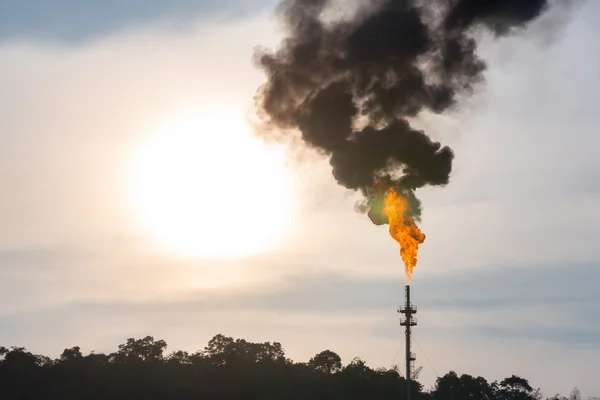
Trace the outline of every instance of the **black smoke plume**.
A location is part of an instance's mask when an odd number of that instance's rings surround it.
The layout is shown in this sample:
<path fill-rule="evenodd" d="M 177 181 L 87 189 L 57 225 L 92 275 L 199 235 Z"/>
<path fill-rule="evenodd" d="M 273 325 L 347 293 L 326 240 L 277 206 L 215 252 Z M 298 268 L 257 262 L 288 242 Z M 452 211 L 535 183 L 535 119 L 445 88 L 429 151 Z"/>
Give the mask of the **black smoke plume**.
<path fill-rule="evenodd" d="M 364 212 L 377 206 L 381 186 L 393 186 L 405 193 L 413 205 L 412 216 L 419 218 L 420 204 L 413 191 L 426 185 L 446 185 L 449 181 L 454 154 L 450 148 L 432 140 L 423 131 L 412 128 L 408 120 L 423 111 L 441 113 L 456 106 L 459 96 L 471 93 L 477 84 L 481 83 L 486 65 L 478 56 L 474 34 L 481 30 L 487 30 L 498 36 L 511 34 L 539 16 L 549 7 L 545 0 L 364 0 L 352 18 L 334 20 L 323 18 L 331 9 L 331 0 L 281 0 L 276 10 L 287 34 L 276 51 L 256 50 L 255 62 L 266 73 L 267 81 L 259 90 L 256 96 L 260 117 L 279 131 L 299 130 L 305 143 L 329 157 L 334 176 L 339 183 L 347 188 L 362 191 L 366 199 Z"/>

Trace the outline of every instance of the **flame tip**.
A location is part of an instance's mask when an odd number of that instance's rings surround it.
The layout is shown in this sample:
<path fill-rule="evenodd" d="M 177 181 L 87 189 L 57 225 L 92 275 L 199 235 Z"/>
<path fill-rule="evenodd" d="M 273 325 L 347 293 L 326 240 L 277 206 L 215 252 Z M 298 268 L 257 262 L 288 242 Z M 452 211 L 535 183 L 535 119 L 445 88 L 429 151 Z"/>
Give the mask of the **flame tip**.
<path fill-rule="evenodd" d="M 405 266 L 406 275 L 408 284 L 410 284 L 412 273 L 417 263 L 418 247 L 425 239 L 425 235 L 416 224 L 414 217 L 409 212 L 409 201 L 404 194 L 392 187 L 387 190 L 385 196 L 383 214 L 388 218 L 390 235 L 400 244 L 400 254 Z"/>

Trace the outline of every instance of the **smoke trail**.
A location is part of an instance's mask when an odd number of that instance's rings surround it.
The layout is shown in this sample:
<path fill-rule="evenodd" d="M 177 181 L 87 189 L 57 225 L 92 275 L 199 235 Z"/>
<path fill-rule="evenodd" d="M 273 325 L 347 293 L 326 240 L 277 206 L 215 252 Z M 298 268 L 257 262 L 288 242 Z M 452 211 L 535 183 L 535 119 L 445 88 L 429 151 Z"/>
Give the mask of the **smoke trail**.
<path fill-rule="evenodd" d="M 378 187 L 394 188 L 409 198 L 411 216 L 418 220 L 420 213 L 420 204 L 413 191 L 426 185 L 446 185 L 449 181 L 454 154 L 450 148 L 432 140 L 422 131 L 412 128 L 407 120 L 425 110 L 441 113 L 455 106 L 460 95 L 469 94 L 481 83 L 486 65 L 477 55 L 477 44 L 472 34 L 484 28 L 499 37 L 515 32 L 540 15 L 548 8 L 547 0 L 363 0 L 363 6 L 350 18 L 328 21 L 324 17 L 331 8 L 330 0 L 281 0 L 276 11 L 287 33 L 277 50 L 258 49 L 255 54 L 255 63 L 266 73 L 267 81 L 258 91 L 256 98 L 261 118 L 281 132 L 299 130 L 305 143 L 328 156 L 335 179 L 346 188 L 362 191 L 366 200 L 362 211 L 377 207 Z"/>

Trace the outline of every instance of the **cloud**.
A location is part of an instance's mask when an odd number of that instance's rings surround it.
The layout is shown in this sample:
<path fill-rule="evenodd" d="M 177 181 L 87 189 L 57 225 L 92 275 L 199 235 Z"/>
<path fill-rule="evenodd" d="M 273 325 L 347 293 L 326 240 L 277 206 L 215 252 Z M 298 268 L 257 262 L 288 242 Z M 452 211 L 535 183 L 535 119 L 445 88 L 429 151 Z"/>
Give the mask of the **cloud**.
<path fill-rule="evenodd" d="M 511 338 L 537 342 L 542 341 L 546 341 L 553 344 L 560 344 L 567 345 L 567 348 L 582 348 L 591 351 L 598 349 L 600 346 L 600 327 L 596 329 L 583 329 L 571 326 L 566 328 L 544 329 L 510 328 L 498 327 L 481 327 L 476 330 L 480 333 L 491 339 L 507 339 Z"/>
<path fill-rule="evenodd" d="M 254 40 L 267 39 L 271 29 L 262 16 L 212 28 L 209 33 L 205 33 L 206 23 L 200 23 L 185 37 L 165 35 L 163 31 L 152 25 L 122 38 L 113 38 L 79 49 L 63 49 L 40 47 L 30 44 L 7 44 L 0 47 L 0 89 L 0 105 L 4 111 L 0 168 L 0 181 L 11 187 L 11 196 L 0 199 L 0 213 L 4 224 L 0 237 L 0 242 L 7 248 L 25 245 L 37 248 L 72 246 L 72 240 L 79 243 L 122 239 L 138 235 L 133 226 L 131 209 L 124 206 L 130 160 L 136 148 L 157 122 L 166 120 L 180 108 L 208 104 L 226 104 L 238 110 L 247 106 L 257 83 L 258 72 L 253 71 L 250 62 Z M 253 31 L 255 38 L 239 41 L 243 31 Z M 241 73 L 231 73 L 236 65 L 249 65 Z M 229 43 L 227 52 L 222 51 L 223 43 Z"/>
<path fill-rule="evenodd" d="M 46 46 L 25 26 L 0 40 L 0 185 L 8 190 L 0 199 L 0 344 L 28 346 L 31 350 L 57 356 L 64 347 L 79 344 L 86 350 L 111 351 L 128 337 L 150 334 L 167 339 L 172 348 L 196 349 L 203 347 L 211 336 L 220 332 L 253 340 L 282 340 L 290 357 L 303 361 L 326 347 L 341 353 L 346 361 L 359 355 L 375 366 L 389 366 L 403 339 L 395 311 L 403 296 L 403 276 L 397 246 L 383 227 L 375 227 L 353 210 L 355 197 L 334 183 L 326 160 L 300 165 L 291 163 L 298 207 L 292 233 L 276 248 L 251 258 L 228 260 L 185 260 L 164 252 L 133 217 L 135 208 L 126 197 L 130 156 L 155 124 L 167 120 L 182 108 L 221 104 L 241 112 L 252 106 L 252 96 L 262 77 L 250 64 L 254 44 L 273 44 L 278 37 L 266 14 L 219 22 L 194 14 L 185 31 L 172 31 L 152 15 L 126 23 L 117 17 L 119 28 L 94 27 L 77 46 Z M 598 331 L 598 295 L 594 286 L 599 278 L 598 156 L 598 68 L 596 12 L 586 11 L 550 46 L 541 50 L 531 41 L 485 44 L 491 67 L 487 87 L 456 114 L 426 121 L 435 137 L 456 148 L 457 158 L 451 184 L 447 188 L 423 191 L 425 240 L 415 274 L 413 298 L 420 308 L 416 339 L 440 373 L 453 369 L 497 379 L 519 372 L 550 392 L 567 392 L 574 383 L 589 392 L 600 389 L 592 372 L 600 368 L 590 349 L 599 347 L 590 335 Z M 427 384 L 436 377 L 415 347 Z M 48 37 L 56 43 L 71 43 L 73 32 Z M 160 11 L 165 18 L 176 18 L 175 13 Z M 565 373 L 564 359 L 572 365 Z"/>
<path fill-rule="evenodd" d="M 399 280 L 310 273 L 289 276 L 275 285 L 241 286 L 232 291 L 187 289 L 180 292 L 178 297 L 156 295 L 152 298 L 114 295 L 110 298 L 79 297 L 65 303 L 38 307 L 25 312 L 3 313 L 0 320 L 5 329 L 2 336 L 3 344 L 25 345 L 32 350 L 56 355 L 65 347 L 77 344 L 87 350 L 112 351 L 128 337 L 150 334 L 167 340 L 171 350 L 182 348 L 192 351 L 203 347 L 212 335 L 219 333 L 260 341 L 267 340 L 281 341 L 291 357 L 301 362 L 325 347 L 337 351 L 348 361 L 355 356 L 361 356 L 374 366 L 389 366 L 391 362 L 402 363 L 393 357 L 402 340 L 402 332 L 397 323 L 396 307 L 402 300 L 403 288 Z M 431 383 L 435 375 L 427 359 L 442 373 L 449 369 L 500 379 L 515 373 L 531 378 L 534 384 L 553 391 L 565 391 L 598 362 L 586 356 L 600 347 L 597 337 L 600 330 L 599 297 L 594 285 L 600 277 L 600 267 L 596 264 L 516 266 L 420 278 L 413 284 L 413 299 L 419 308 L 415 339 L 419 365 L 425 366 L 423 379 Z M 568 356 L 573 365 L 567 378 L 558 366 Z M 563 380 L 553 385 L 548 376 L 561 376 Z M 44 339 L 39 341 L 40 332 L 44 332 Z"/>
<path fill-rule="evenodd" d="M 225 14 L 230 18 L 252 13 L 269 5 L 270 1 L 256 0 L 172 0 L 168 1 L 152 0 L 109 0 L 98 2 L 91 0 L 61 0 L 49 2 L 38 2 L 31 0 L 15 1 L 7 0 L 0 3 L 0 41 L 23 40 L 31 40 L 39 42 L 52 42 L 68 44 L 79 44 L 104 36 L 150 23 L 169 21 L 174 29 L 180 29 L 193 22 L 198 18 L 218 13 Z"/>
<path fill-rule="evenodd" d="M 570 264 L 531 267 L 515 266 L 427 277 L 417 280 L 413 285 L 413 299 L 427 319 L 426 331 L 444 327 L 461 330 L 463 334 L 480 334 L 484 337 L 499 337 L 506 333 L 505 337 L 531 340 L 539 326 L 547 326 L 549 335 L 565 331 L 571 326 L 578 326 L 591 331 L 600 329 L 598 304 L 600 300 L 595 284 L 600 278 L 600 264 Z M 265 282 L 255 285 L 243 285 L 228 291 L 206 288 L 194 288 L 180 289 L 176 297 L 169 293 L 143 298 L 115 293 L 109 298 L 98 298 L 92 295 L 84 296 L 55 305 L 41 304 L 37 306 L 46 315 L 90 314 L 98 317 L 159 315 L 163 318 L 176 315 L 187 316 L 198 314 L 232 313 L 239 314 L 265 313 L 280 316 L 311 316 L 315 326 L 321 318 L 373 320 L 372 334 L 383 328 L 379 334 L 396 336 L 397 331 L 388 322 L 394 318 L 396 306 L 402 301 L 404 287 L 400 281 L 380 278 L 356 277 L 330 273 L 310 274 L 290 275 L 277 281 L 275 285 Z M 566 312 L 566 316 L 560 319 L 553 318 L 557 312 Z M 522 326 L 523 330 L 504 328 L 513 324 Z M 27 312 L 9 313 L 4 315 L 25 316 Z M 574 334 L 572 345 L 579 341 Z M 496 322 L 496 328 L 489 323 Z"/>

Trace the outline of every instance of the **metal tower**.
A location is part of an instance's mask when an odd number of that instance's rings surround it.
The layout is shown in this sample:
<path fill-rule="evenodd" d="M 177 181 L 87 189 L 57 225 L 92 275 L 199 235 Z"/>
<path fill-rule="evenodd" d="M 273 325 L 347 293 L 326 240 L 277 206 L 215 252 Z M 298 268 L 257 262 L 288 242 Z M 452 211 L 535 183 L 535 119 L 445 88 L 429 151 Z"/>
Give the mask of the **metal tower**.
<path fill-rule="evenodd" d="M 411 352 L 411 330 L 412 326 L 416 326 L 417 322 L 416 318 L 413 318 L 413 314 L 417 314 L 417 310 L 416 306 L 411 305 L 410 298 L 410 285 L 406 285 L 405 290 L 405 305 L 399 308 L 398 312 L 405 315 L 400 320 L 400 325 L 405 327 L 406 359 L 406 386 L 407 394 L 406 399 L 411 400 L 411 390 L 412 368 L 412 363 L 416 358 L 415 354 Z"/>

